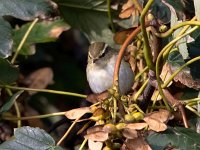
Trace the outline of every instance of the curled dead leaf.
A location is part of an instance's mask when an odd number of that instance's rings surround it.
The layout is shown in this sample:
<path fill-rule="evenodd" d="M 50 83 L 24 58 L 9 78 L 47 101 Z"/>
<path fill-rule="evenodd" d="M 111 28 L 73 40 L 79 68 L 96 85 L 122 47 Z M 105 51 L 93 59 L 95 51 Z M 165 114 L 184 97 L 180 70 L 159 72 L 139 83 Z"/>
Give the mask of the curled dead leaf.
<path fill-rule="evenodd" d="M 125 144 L 126 146 L 126 150 L 128 149 L 129 150 L 152 150 L 149 145 L 145 142 L 143 138 L 137 138 L 133 139 L 130 139 L 126 140 Z"/>
<path fill-rule="evenodd" d="M 95 141 L 102 142 L 106 141 L 108 138 L 109 137 L 107 132 L 101 131 L 96 131 L 98 132 L 94 132 L 86 135 L 83 137 L 89 140 Z"/>
<path fill-rule="evenodd" d="M 23 84 L 25 84 L 28 88 L 39 89 L 43 89 L 47 87 L 48 85 L 53 83 L 53 72 L 51 68 L 47 67 L 43 68 L 37 70 L 33 72 L 27 77 L 24 79 Z M 29 91 L 29 95 L 30 93 L 31 95 L 37 93 L 33 91 Z"/>
<path fill-rule="evenodd" d="M 127 124 L 126 127 L 127 128 L 136 130 L 140 130 L 148 126 L 147 123 L 129 123 L 131 124 Z"/>
<path fill-rule="evenodd" d="M 163 123 L 158 120 L 154 119 L 150 117 L 145 117 L 143 120 L 149 125 L 149 129 L 150 129 L 157 132 L 165 131 L 167 129 L 167 125 Z"/>
<path fill-rule="evenodd" d="M 147 114 L 146 117 L 151 117 L 149 118 L 155 119 L 163 123 L 167 123 L 169 119 L 172 119 L 173 117 L 171 113 L 167 110 L 163 109 L 159 109 L 161 110 L 157 111 Z"/>
<path fill-rule="evenodd" d="M 137 131 L 133 129 L 127 128 L 125 128 L 122 132 L 123 136 L 127 138 L 128 139 L 134 139 L 138 137 Z"/>
<path fill-rule="evenodd" d="M 91 94 L 87 96 L 86 100 L 92 103 L 94 103 L 99 102 L 108 98 L 109 97 L 109 93 L 107 92 L 102 92 L 104 93 L 96 94 Z"/>
<path fill-rule="evenodd" d="M 91 126 L 88 130 L 87 128 L 87 134 L 89 134 L 100 131 L 103 131 L 103 125 L 97 125 L 92 127 Z"/>
<path fill-rule="evenodd" d="M 122 6 L 122 10 L 120 14 L 119 13 L 119 17 L 123 19 L 124 18 L 129 18 L 132 14 L 134 16 L 138 16 L 139 14 L 138 10 L 136 9 L 132 1 L 133 0 L 128 0 L 127 3 L 126 3 Z"/>
<path fill-rule="evenodd" d="M 81 117 L 87 113 L 91 113 L 90 107 L 80 107 L 82 108 L 71 109 L 73 110 L 66 111 L 65 116 L 69 119 L 76 119 Z"/>

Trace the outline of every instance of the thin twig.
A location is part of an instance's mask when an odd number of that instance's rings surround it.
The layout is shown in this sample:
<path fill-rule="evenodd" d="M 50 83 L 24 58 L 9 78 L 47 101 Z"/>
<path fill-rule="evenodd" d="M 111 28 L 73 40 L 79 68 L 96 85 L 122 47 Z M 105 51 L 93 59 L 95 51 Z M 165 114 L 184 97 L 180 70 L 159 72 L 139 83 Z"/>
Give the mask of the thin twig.
<path fill-rule="evenodd" d="M 11 61 L 11 62 L 13 65 L 19 53 L 27 38 L 34 26 L 37 22 L 39 20 L 37 17 L 31 24 L 27 30 L 20 43 L 19 46 L 18 46 L 16 51 Z"/>
<path fill-rule="evenodd" d="M 88 96 L 86 95 L 76 93 L 61 91 L 46 89 L 35 89 L 31 88 L 19 87 L 7 85 L 0 85 L 0 87 L 5 87 L 6 88 L 18 90 L 33 91 L 39 92 L 50 93 L 64 95 L 73 96 L 82 98 L 86 98 Z"/>
<path fill-rule="evenodd" d="M 76 119 L 71 125 L 63 136 L 57 143 L 56 145 L 58 145 L 56 146 L 60 145 L 63 141 L 68 135 L 73 128 L 77 122 L 81 117 L 80 117 Z"/>

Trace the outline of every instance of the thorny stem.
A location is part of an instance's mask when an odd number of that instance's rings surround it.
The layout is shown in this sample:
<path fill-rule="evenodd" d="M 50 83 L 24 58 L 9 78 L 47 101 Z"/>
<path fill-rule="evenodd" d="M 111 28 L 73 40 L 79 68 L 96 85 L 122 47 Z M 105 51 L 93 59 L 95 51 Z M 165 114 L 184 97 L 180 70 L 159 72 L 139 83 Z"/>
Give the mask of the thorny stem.
<path fill-rule="evenodd" d="M 148 38 L 146 30 L 145 21 L 145 16 L 150 7 L 154 1 L 155 0 L 149 0 L 145 6 L 145 7 L 142 12 L 140 18 L 141 28 L 144 40 L 144 55 L 147 65 L 149 69 L 154 71 L 155 70 L 152 59 L 152 54 L 148 39 Z"/>
<path fill-rule="evenodd" d="M 42 115 L 30 116 L 26 117 L 22 117 L 18 118 L 18 117 L 3 116 L 2 119 L 7 120 L 14 120 L 12 121 L 17 120 L 28 120 L 33 119 L 46 118 L 50 117 L 61 116 L 65 115 L 66 112 L 59 112 L 57 113 L 53 113 Z"/>
<path fill-rule="evenodd" d="M 77 122 L 81 117 L 80 117 L 76 119 L 71 125 L 63 136 L 58 142 L 56 145 L 58 145 L 56 146 L 60 145 L 63 141 L 68 135 L 73 128 Z"/>
<path fill-rule="evenodd" d="M 11 61 L 11 62 L 13 65 L 19 53 L 27 38 L 34 26 L 37 22 L 39 20 L 37 17 L 31 24 L 27 30 L 20 43 L 16 50 L 16 51 Z"/>
<path fill-rule="evenodd" d="M 0 87 L 5 87 L 6 88 L 18 90 L 33 91 L 39 92 L 50 93 L 64 95 L 73 96 L 82 98 L 86 98 L 88 96 L 86 95 L 76 93 L 61 91 L 46 89 L 35 89 L 31 88 L 19 87 L 7 85 L 0 85 Z"/>
<path fill-rule="evenodd" d="M 112 16 L 111 11 L 111 0 L 107 0 L 107 6 L 108 12 L 108 16 L 110 23 L 112 31 L 113 32 L 115 32 L 115 30 Z"/>

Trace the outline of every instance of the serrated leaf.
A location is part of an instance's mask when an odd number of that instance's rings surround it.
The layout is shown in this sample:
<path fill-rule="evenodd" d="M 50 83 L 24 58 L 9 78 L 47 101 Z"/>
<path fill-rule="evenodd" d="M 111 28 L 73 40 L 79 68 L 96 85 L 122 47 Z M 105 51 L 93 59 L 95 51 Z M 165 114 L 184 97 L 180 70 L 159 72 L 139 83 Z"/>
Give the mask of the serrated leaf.
<path fill-rule="evenodd" d="M 24 45 L 20 51 L 20 54 L 29 55 L 33 54 L 36 52 L 30 47 L 37 43 L 43 43 L 55 41 L 63 31 L 67 30 L 71 27 L 62 20 L 56 20 L 54 21 L 45 21 L 37 23 L 36 24 L 33 28 L 26 40 L 25 44 Z M 13 31 L 14 49 L 15 50 L 21 41 L 23 37 L 30 25 L 30 23 L 27 23 L 20 28 Z"/>
<path fill-rule="evenodd" d="M 154 133 L 152 134 L 147 137 L 147 141 L 153 150 L 159 150 L 163 149 L 167 147 L 167 145 L 171 145 L 172 147 L 177 148 L 181 150 L 199 150 L 200 148 L 200 134 L 197 133 L 193 130 L 185 128 L 177 127 L 175 128 L 169 128 L 165 131 L 160 133 Z"/>
<path fill-rule="evenodd" d="M 26 127 L 18 128 L 14 131 L 14 138 L 8 141 L 7 141 L 0 145 L 0 149 L 2 150 L 6 150 L 10 149 L 15 150 L 62 150 L 62 148 L 58 146 L 55 145 L 55 142 L 53 138 L 47 133 L 43 130 L 38 128 L 34 128 L 27 126 Z"/>
<path fill-rule="evenodd" d="M 11 108 L 15 101 L 24 91 L 22 90 L 23 91 L 19 91 L 10 97 L 8 101 L 0 108 L 0 114 L 7 111 Z"/>
<path fill-rule="evenodd" d="M 19 73 L 19 72 L 18 68 L 17 68 L 10 64 L 7 60 L 0 58 L 0 69 L 1 67 L 0 76 L 0 84 L 10 84 L 14 82 L 18 79 Z"/>
<path fill-rule="evenodd" d="M 11 16 L 24 20 L 32 20 L 37 17 L 41 18 L 43 19 L 48 17 L 48 16 L 52 11 L 53 10 L 51 6 L 50 5 L 49 1 L 45 0 L 25 0 L 0 0 L 0 16 Z"/>
<path fill-rule="evenodd" d="M 12 37 L 12 29 L 9 23 L 2 18 L 0 16 L 0 36 L 1 34 L 0 39 L 0 57 L 2 58 L 6 58 L 11 55 L 13 42 Z"/>
<path fill-rule="evenodd" d="M 60 11 L 67 23 L 68 23 L 74 28 L 80 29 L 87 36 L 90 41 L 90 42 L 95 41 L 100 41 L 108 43 L 109 45 L 113 45 L 113 35 L 110 29 L 109 28 L 109 20 L 107 14 L 107 7 L 106 0 L 94 0 L 96 1 L 88 0 L 75 0 L 77 1 L 71 0 L 54 0 L 59 6 Z"/>

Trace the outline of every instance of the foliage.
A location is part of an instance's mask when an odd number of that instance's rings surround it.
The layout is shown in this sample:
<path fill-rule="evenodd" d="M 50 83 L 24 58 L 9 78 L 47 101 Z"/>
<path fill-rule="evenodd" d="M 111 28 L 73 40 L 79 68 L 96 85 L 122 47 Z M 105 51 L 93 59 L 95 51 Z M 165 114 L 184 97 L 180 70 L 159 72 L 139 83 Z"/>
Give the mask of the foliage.
<path fill-rule="evenodd" d="M 0 0 L 0 91 L 0 113 L 2 122 L 0 126 L 2 135 L 0 139 L 3 143 L 0 145 L 0 149 L 63 149 L 59 146 L 65 138 L 73 148 L 78 145 L 70 144 L 70 132 L 74 136 L 83 134 L 84 141 L 78 147 L 82 150 L 87 142 L 89 149 L 149 149 L 199 149 L 200 109 L 199 99 L 200 79 L 199 66 L 200 54 L 199 50 L 200 42 L 199 28 L 200 24 L 199 1 L 179 0 L 174 1 L 170 0 L 128 0 L 123 2 L 106 0 L 54 0 L 50 1 L 44 0 L 14 0 Z M 120 49 L 114 70 L 113 85 L 107 92 L 90 94 L 87 95 L 57 90 L 51 90 L 46 87 L 73 90 L 75 86 L 77 93 L 82 88 L 86 91 L 86 86 L 83 86 L 85 78 L 84 72 L 75 68 L 88 45 L 83 36 L 91 43 L 98 41 L 104 42 L 116 48 Z M 133 87 L 127 95 L 120 95 L 119 90 L 118 71 L 123 57 L 128 61 L 135 75 Z M 75 97 L 83 98 L 94 104 L 80 108 L 75 101 Z M 64 116 L 67 130 L 61 139 L 62 130 L 56 129 Z M 53 127 L 46 126 L 40 118 L 58 117 L 50 121 Z M 76 50 L 72 52 L 75 56 L 73 59 L 71 53 L 65 58 L 65 52 L 70 50 L 73 43 Z M 67 97 L 55 96 L 57 95 L 72 96 L 72 101 L 62 101 Z M 41 128 L 57 131 L 51 136 Z M 190 129 L 189 123 L 195 121 L 197 122 L 196 128 L 193 122 Z M 77 123 L 83 127 L 73 128 Z M 62 41 L 62 36 L 71 35 Z M 40 107 L 42 111 L 37 110 L 33 105 Z M 80 138 L 76 138 L 76 143 L 80 143 Z M 29 61 L 27 70 L 24 64 Z M 49 65 L 43 65 L 44 59 Z M 34 67 L 36 62 L 41 67 Z M 63 46 L 66 51 L 59 50 Z M 54 46 L 56 42 L 60 46 Z M 59 141 L 56 144 L 54 138 Z M 37 125 L 39 128 L 32 128 Z M 14 136 L 11 135 L 14 130 Z M 85 68 L 85 64 L 81 63 Z M 51 95 L 43 93 L 51 93 Z"/>

